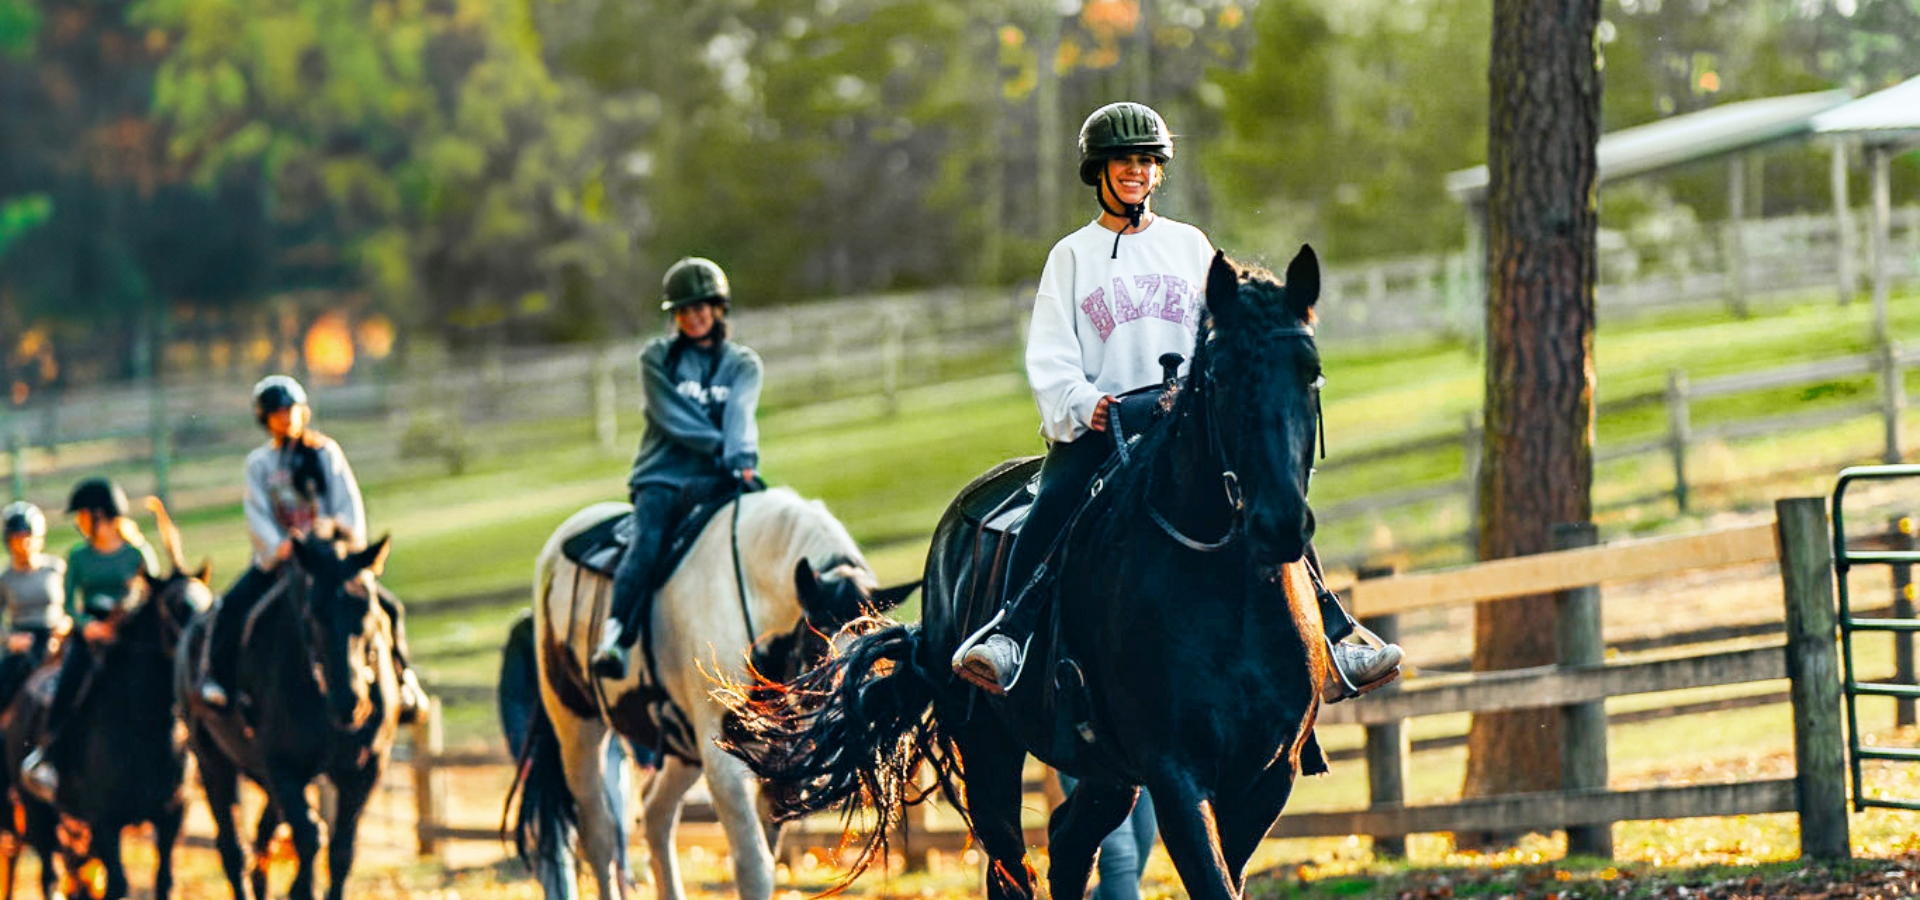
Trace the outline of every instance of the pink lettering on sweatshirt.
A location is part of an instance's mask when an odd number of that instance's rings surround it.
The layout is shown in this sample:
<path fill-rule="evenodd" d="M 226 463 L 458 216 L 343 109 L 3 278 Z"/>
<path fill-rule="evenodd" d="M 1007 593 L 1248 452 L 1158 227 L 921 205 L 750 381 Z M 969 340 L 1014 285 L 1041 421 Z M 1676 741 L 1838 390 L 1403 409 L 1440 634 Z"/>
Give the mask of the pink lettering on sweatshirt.
<path fill-rule="evenodd" d="M 1094 291 L 1080 302 L 1080 307 L 1095 327 L 1102 342 L 1107 340 L 1117 325 L 1106 301 L 1104 288 Z"/>

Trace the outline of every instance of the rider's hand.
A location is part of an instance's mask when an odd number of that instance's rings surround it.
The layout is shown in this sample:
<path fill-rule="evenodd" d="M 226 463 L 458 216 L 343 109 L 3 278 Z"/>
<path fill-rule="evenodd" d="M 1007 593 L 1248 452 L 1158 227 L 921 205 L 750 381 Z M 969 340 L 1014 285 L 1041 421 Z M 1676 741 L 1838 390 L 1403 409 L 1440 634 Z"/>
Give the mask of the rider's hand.
<path fill-rule="evenodd" d="M 740 481 L 744 483 L 752 483 L 756 478 L 756 470 L 750 467 L 739 470 L 737 474 Z"/>
<path fill-rule="evenodd" d="M 10 653 L 20 653 L 29 650 L 32 646 L 34 640 L 32 635 L 24 633 L 16 633 L 9 636 L 7 643 L 7 648 Z"/>
<path fill-rule="evenodd" d="M 1109 396 L 1103 396 L 1096 406 L 1090 418 L 1089 426 L 1093 431 L 1104 432 L 1108 430 L 1110 415 L 1110 408 L 1113 398 Z"/>
<path fill-rule="evenodd" d="M 291 536 L 283 540 L 276 548 L 274 552 L 274 557 L 276 561 L 285 561 L 291 556 L 293 548 L 293 542 Z"/>
<path fill-rule="evenodd" d="M 113 630 L 107 622 L 97 620 L 86 623 L 83 627 L 82 632 L 85 639 L 91 643 L 107 640 L 112 636 Z"/>

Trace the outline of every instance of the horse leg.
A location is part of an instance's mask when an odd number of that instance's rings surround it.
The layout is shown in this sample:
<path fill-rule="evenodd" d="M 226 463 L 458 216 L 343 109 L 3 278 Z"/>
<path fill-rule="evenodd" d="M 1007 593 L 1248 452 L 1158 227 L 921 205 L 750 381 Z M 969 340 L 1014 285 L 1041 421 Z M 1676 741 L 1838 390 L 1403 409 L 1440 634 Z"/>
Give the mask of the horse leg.
<path fill-rule="evenodd" d="M 1171 778 L 1157 779 L 1147 785 L 1153 796 L 1156 816 L 1162 840 L 1192 900 L 1237 900 L 1239 895 L 1224 859 L 1212 801 L 1203 795 L 1189 777 L 1177 775 Z"/>
<path fill-rule="evenodd" d="M 269 900 L 269 873 L 271 861 L 271 842 L 281 820 L 280 811 L 270 796 L 256 825 L 253 847 L 253 863 L 249 879 L 254 900 Z"/>
<path fill-rule="evenodd" d="M 336 780 L 336 813 L 328 844 L 329 882 L 327 894 L 328 900 L 342 900 L 354 860 L 358 821 L 365 805 L 379 779 L 380 766 L 372 766 L 366 769 Z"/>
<path fill-rule="evenodd" d="M 577 805 L 580 842 L 596 881 L 600 898 L 628 897 L 625 875 L 616 867 L 617 849 L 614 845 L 619 830 L 604 778 L 604 744 L 609 738 L 610 728 L 600 719 L 582 719 L 565 710 L 560 703 L 547 704 L 555 734 L 561 749 L 562 763 L 568 785 Z"/>
<path fill-rule="evenodd" d="M 1247 789 L 1215 803 L 1223 858 L 1237 892 L 1244 891 L 1245 869 L 1251 857 L 1280 814 L 1290 796 L 1296 774 L 1284 758 L 1271 766 Z"/>
<path fill-rule="evenodd" d="M 1052 813 L 1049 824 L 1049 847 L 1050 863 L 1048 875 L 1051 895 L 1057 898 L 1078 898 L 1084 896 L 1097 851 L 1104 839 L 1124 822 L 1135 803 L 1140 789 L 1133 786 L 1082 781 L 1072 791 L 1065 802 Z"/>
<path fill-rule="evenodd" d="M 92 831 L 89 851 L 103 866 L 106 876 L 106 888 L 100 900 L 121 900 L 128 895 L 128 885 L 121 853 L 122 827 L 116 823 Z"/>
<path fill-rule="evenodd" d="M 974 833 L 988 856 L 988 895 L 991 900 L 1028 900 L 1035 896 L 1035 883 L 1025 858 L 1025 836 L 1020 824 L 1022 770 L 1027 753 L 996 724 L 983 716 L 969 723 L 955 741 L 966 766 L 965 794 Z M 957 717 L 947 721 L 963 721 Z"/>
<path fill-rule="evenodd" d="M 200 777 L 209 811 L 216 827 L 215 840 L 222 866 L 235 900 L 247 900 L 248 895 L 243 881 L 246 873 L 247 858 L 238 836 L 235 815 L 238 805 L 238 770 L 231 761 L 213 745 L 212 737 L 196 726 L 193 743 Z"/>
<path fill-rule="evenodd" d="M 643 804 L 643 818 L 649 852 L 649 864 L 658 900 L 685 900 L 684 886 L 677 864 L 674 838 L 685 794 L 702 774 L 699 768 L 673 756 L 667 756 L 649 784 Z"/>
<path fill-rule="evenodd" d="M 292 900 L 312 900 L 314 893 L 315 870 L 314 866 L 321 842 L 321 825 L 319 817 L 309 803 L 305 793 L 306 779 L 293 775 L 276 772 L 273 779 L 273 799 L 283 819 L 289 826 L 297 860 L 296 874 L 287 895 Z"/>
<path fill-rule="evenodd" d="M 173 855 L 185 814 L 184 803 L 167 808 L 155 821 L 153 841 L 157 857 L 153 894 L 156 900 L 166 900 L 170 897 L 173 884 Z"/>
<path fill-rule="evenodd" d="M 707 784 L 731 850 L 736 889 L 740 900 L 769 900 L 773 890 L 774 861 L 761 824 L 758 800 L 759 786 L 743 762 L 708 741 L 702 752 Z"/>

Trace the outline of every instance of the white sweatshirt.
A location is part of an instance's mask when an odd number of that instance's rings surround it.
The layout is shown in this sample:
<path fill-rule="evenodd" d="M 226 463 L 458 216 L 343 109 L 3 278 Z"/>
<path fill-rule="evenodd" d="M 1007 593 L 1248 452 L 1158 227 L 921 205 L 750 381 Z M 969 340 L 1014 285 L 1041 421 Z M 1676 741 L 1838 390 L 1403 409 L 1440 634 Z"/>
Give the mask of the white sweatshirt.
<path fill-rule="evenodd" d="M 1190 356 L 1203 308 L 1206 279 L 1215 252 L 1208 238 L 1194 226 L 1157 216 L 1143 231 L 1119 238 L 1117 260 L 1113 257 L 1116 234 L 1095 221 L 1061 239 L 1051 250 L 1039 283 L 1026 350 L 1027 373 L 1042 420 L 1041 434 L 1053 442 L 1074 441 L 1089 431 L 1092 414 L 1100 399 L 1161 381 L 1160 355 L 1170 352 Z"/>
<path fill-rule="evenodd" d="M 274 553 L 293 527 L 311 531 L 317 519 L 332 519 L 337 535 L 356 547 L 366 542 L 366 519 L 361 491 L 341 448 L 330 438 L 309 432 L 317 441 L 317 473 L 325 488 L 318 496 L 308 496 L 294 482 L 300 449 L 292 442 L 280 447 L 270 441 L 250 452 L 245 465 L 246 486 L 243 505 L 255 551 L 254 564 L 264 570 L 272 570 L 277 563 Z"/>

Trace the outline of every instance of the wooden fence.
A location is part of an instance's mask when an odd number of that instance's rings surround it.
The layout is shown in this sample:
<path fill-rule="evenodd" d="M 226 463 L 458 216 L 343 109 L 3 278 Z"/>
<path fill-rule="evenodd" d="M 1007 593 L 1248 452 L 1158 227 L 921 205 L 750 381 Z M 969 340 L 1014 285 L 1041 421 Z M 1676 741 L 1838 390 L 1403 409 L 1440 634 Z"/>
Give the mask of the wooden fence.
<path fill-rule="evenodd" d="M 1613 821 L 1799 812 L 1803 854 L 1828 858 L 1848 855 L 1846 792 L 1831 548 L 1823 499 L 1780 500 L 1775 523 L 1688 536 L 1593 546 L 1591 526 L 1561 529 L 1557 552 L 1485 563 L 1455 570 L 1364 579 L 1351 586 L 1354 613 L 1389 634 L 1397 631 L 1397 615 L 1415 610 L 1554 593 L 1559 610 L 1559 664 L 1534 669 L 1422 678 L 1358 702 L 1326 708 L 1321 722 L 1365 725 L 1371 805 L 1363 810 L 1286 814 L 1270 833 L 1275 837 L 1371 834 L 1389 850 L 1405 851 L 1398 840 L 1409 833 L 1569 829 L 1569 852 L 1610 856 Z M 1607 788 L 1605 698 L 1782 679 L 1790 679 L 1798 773 L 1793 779 L 1613 791 Z M 1780 563 L 1786 612 L 1785 643 L 1745 649 L 1604 661 L 1598 583 L 1771 560 Z M 1562 726 L 1562 789 L 1419 806 L 1404 803 L 1408 751 L 1402 725 L 1409 716 L 1559 708 Z"/>
<path fill-rule="evenodd" d="M 1357 702 L 1323 708 L 1321 724 L 1362 724 L 1372 805 L 1360 810 L 1288 813 L 1273 827 L 1273 838 L 1371 834 L 1378 853 L 1405 855 L 1405 834 L 1430 832 L 1568 829 L 1570 853 L 1610 856 L 1613 821 L 1800 812 L 1805 852 L 1818 857 L 1846 854 L 1845 790 L 1829 537 L 1822 500 L 1781 500 L 1776 522 L 1677 537 L 1594 544 L 1591 525 L 1559 529 L 1560 551 L 1443 571 L 1364 578 L 1346 587 L 1354 612 L 1385 637 L 1395 635 L 1401 613 L 1554 592 L 1560 605 L 1559 664 L 1520 671 L 1420 677 Z M 1783 700 L 1793 705 L 1799 774 L 1793 779 L 1607 791 L 1606 732 L 1609 723 L 1696 714 Z M 1404 720 L 1417 716 L 1559 707 L 1565 733 L 1563 790 L 1420 806 L 1406 805 L 1404 788 L 1411 751 Z M 1598 582 L 1642 579 L 1762 562 L 1780 564 L 1786 613 L 1782 622 L 1710 628 L 1608 647 L 1602 642 Z M 413 728 L 411 761 L 421 854 L 434 854 L 446 840 L 497 840 L 497 827 L 462 827 L 446 821 L 446 768 L 511 764 L 500 752 L 450 753 L 444 751 L 437 708 Z M 1781 680 L 1789 680 L 1787 693 L 1670 707 L 1609 718 L 1603 704 L 1608 697 Z M 968 843 L 955 818 L 918 807 L 895 842 L 916 865 L 928 850 L 956 851 Z M 788 830 L 784 847 L 788 857 L 841 843 L 838 820 L 824 816 Z M 1741 649 L 1675 654 L 1677 646 L 1784 635 L 1779 642 Z M 1896 683 L 1914 682 L 1911 636 L 1896 641 Z M 1911 545 L 1916 525 L 1905 516 L 1894 519 L 1883 542 L 1896 548 Z M 1911 610 L 1910 573 L 1895 569 L 1892 614 Z M 724 848 L 717 830 L 685 832 L 682 841 Z M 695 805 L 683 821 L 712 822 L 711 809 Z M 1912 703 L 1899 703 L 1898 721 L 1912 722 Z M 1032 828 L 1028 843 L 1044 845 L 1044 829 Z M 1030 778 L 1026 793 L 1042 793 L 1044 785 Z M 1434 661 L 1433 667 L 1463 665 L 1465 661 Z"/>

